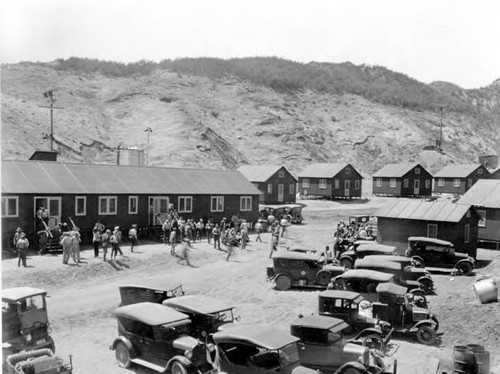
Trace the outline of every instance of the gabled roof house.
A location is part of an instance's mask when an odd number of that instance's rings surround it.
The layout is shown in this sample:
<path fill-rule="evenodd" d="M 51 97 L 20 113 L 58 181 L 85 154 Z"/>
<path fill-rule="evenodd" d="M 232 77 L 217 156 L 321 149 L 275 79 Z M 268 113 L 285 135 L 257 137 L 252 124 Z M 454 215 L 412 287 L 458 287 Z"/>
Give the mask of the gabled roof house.
<path fill-rule="evenodd" d="M 432 192 L 432 175 L 418 163 L 397 163 L 393 164 L 388 164 L 376 172 L 373 176 L 373 194 L 376 195 L 400 197 L 415 197 L 430 196 Z"/>
<path fill-rule="evenodd" d="M 438 193 L 459 194 L 463 194 L 469 190 L 479 179 L 487 179 L 490 177 L 490 173 L 485 166 L 478 164 L 451 164 L 446 166 L 434 175 L 434 183 L 433 192 Z"/>

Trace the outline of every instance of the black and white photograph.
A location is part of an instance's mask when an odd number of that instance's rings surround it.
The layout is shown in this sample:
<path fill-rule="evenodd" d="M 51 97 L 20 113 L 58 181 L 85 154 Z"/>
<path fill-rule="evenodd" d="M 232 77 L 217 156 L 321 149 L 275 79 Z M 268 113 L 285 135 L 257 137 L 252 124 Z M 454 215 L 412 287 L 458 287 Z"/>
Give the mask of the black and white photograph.
<path fill-rule="evenodd" d="M 500 4 L 493 0 L 266 0 L 21 0 L 1 2 L 0 11 L 0 78 L 2 374 L 500 374 Z"/>

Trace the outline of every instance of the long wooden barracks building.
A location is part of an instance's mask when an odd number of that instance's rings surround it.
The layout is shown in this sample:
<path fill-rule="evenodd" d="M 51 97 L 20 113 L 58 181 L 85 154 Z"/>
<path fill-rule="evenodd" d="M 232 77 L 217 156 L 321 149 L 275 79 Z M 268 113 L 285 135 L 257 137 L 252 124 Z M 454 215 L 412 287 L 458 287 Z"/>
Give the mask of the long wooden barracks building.
<path fill-rule="evenodd" d="M 192 218 L 198 220 L 203 217 L 205 223 L 210 216 L 218 223 L 225 216 L 229 221 L 233 215 L 252 221 L 257 220 L 260 191 L 240 173 L 236 171 L 230 171 L 160 167 L 146 167 L 67 163 L 48 161 L 2 161 L 1 189 L 2 193 L 2 244 L 6 245 L 5 239 L 11 237 L 18 226 L 32 238 L 37 230 L 37 211 L 42 206 L 47 208 L 49 217 L 55 217 L 57 221 L 71 223 L 70 218 L 82 231 L 90 232 L 97 221 L 110 228 L 118 225 L 124 232 L 133 224 L 143 227 L 159 225 L 168 212 L 169 208 L 173 208 L 185 219 Z"/>

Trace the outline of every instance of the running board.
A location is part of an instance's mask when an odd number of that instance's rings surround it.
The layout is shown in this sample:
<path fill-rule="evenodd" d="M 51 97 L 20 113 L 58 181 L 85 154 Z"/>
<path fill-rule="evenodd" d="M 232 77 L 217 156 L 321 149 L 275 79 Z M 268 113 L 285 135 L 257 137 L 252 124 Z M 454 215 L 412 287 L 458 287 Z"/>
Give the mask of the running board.
<path fill-rule="evenodd" d="M 151 363 L 142 359 L 138 358 L 133 358 L 135 359 L 131 359 L 130 361 L 138 365 L 140 365 L 156 371 L 159 372 L 163 373 L 167 371 L 166 370 L 165 367 Z"/>

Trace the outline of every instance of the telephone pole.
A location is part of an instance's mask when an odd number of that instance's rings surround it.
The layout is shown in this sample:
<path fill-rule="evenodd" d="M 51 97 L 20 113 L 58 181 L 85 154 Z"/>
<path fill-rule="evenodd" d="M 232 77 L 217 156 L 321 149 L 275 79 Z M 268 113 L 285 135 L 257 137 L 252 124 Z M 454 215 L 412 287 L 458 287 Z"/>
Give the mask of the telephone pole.
<path fill-rule="evenodd" d="M 442 140 L 443 134 L 442 130 L 443 124 L 443 114 L 444 110 L 443 107 L 440 107 L 440 129 L 439 140 L 438 147 L 437 147 L 439 151 L 442 151 Z"/>
<path fill-rule="evenodd" d="M 47 91 L 43 93 L 43 96 L 48 99 L 49 99 L 49 105 L 40 105 L 39 107 L 45 108 L 49 108 L 50 110 L 50 150 L 54 152 L 53 141 L 54 143 L 53 124 L 53 110 L 56 109 L 63 109 L 62 107 L 58 107 L 54 106 L 55 102 L 57 101 L 54 96 L 54 93 L 55 89 L 52 89 Z"/>
<path fill-rule="evenodd" d="M 150 150 L 149 145 L 150 133 L 152 133 L 152 128 L 148 126 L 146 126 L 144 131 L 147 133 L 147 158 L 146 165 L 149 166 L 150 156 Z"/>

